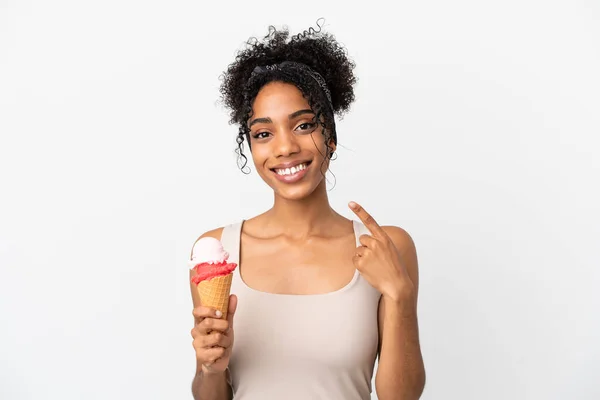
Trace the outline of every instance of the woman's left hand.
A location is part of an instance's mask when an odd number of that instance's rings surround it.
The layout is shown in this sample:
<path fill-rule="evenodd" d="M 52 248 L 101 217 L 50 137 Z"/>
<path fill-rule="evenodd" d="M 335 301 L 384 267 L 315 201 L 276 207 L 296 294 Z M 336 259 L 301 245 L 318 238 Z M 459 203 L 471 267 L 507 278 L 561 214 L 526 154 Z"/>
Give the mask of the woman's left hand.
<path fill-rule="evenodd" d="M 355 202 L 350 202 L 349 207 L 370 231 L 372 235 L 361 235 L 359 239 L 361 245 L 357 247 L 353 262 L 356 268 L 366 280 L 386 298 L 395 302 L 402 302 L 408 300 L 414 300 L 414 286 L 402 261 L 398 250 L 390 237 L 371 215 Z"/>

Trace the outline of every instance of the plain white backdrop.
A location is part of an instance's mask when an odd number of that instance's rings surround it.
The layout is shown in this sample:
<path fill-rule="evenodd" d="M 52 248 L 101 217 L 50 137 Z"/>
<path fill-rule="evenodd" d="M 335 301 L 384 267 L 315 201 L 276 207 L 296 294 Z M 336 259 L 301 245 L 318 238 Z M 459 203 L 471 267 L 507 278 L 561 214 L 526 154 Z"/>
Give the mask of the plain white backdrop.
<path fill-rule="evenodd" d="M 204 231 L 256 215 L 271 206 L 271 193 L 254 172 L 247 177 L 238 170 L 234 153 L 236 128 L 218 101 L 219 76 L 248 37 L 265 35 L 268 25 L 287 26 L 295 33 L 311 27 L 320 16 L 357 63 L 356 103 L 338 126 L 340 148 L 332 169 L 337 183 L 330 193 L 333 206 L 350 218 L 347 201 L 358 200 L 382 224 L 401 225 L 415 238 L 422 276 L 419 309 L 422 348 L 428 374 L 423 400 L 529 400 L 598 399 L 600 359 L 600 211 L 600 4 L 595 1 L 424 1 L 420 2 L 236 1 L 20 1 L 0 0 L 0 398 L 8 400 L 49 399 L 191 399 L 190 386 L 195 366 L 190 333 L 193 320 L 186 261 L 194 240 Z"/>

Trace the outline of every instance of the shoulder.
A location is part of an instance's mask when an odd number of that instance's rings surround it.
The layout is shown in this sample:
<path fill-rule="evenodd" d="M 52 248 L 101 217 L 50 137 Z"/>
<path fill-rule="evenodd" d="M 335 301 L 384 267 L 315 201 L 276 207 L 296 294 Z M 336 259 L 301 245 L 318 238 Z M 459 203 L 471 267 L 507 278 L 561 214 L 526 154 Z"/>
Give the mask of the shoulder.
<path fill-rule="evenodd" d="M 382 226 L 382 228 L 392 241 L 401 254 L 408 252 L 416 251 L 416 247 L 413 239 L 409 233 L 404 229 L 400 227 L 396 226 L 386 225 L 387 226 Z"/>
<path fill-rule="evenodd" d="M 408 274 L 416 288 L 418 288 L 419 276 L 418 260 L 415 242 L 407 231 L 402 228 L 395 226 L 382 226 L 383 229 L 390 238 L 398 251 L 400 259 L 406 269 Z"/>
<path fill-rule="evenodd" d="M 224 227 L 218 227 L 220 228 L 213 229 L 206 232 L 199 236 L 196 240 L 197 241 L 202 238 L 205 237 L 212 237 L 220 240 Z"/>

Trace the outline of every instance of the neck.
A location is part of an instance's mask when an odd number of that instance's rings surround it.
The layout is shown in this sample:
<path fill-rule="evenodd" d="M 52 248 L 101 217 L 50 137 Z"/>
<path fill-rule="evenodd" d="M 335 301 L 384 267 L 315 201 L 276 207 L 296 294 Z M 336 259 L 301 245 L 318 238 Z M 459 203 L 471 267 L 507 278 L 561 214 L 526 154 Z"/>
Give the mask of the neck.
<path fill-rule="evenodd" d="M 267 212 L 270 221 L 270 225 L 285 234 L 294 237 L 306 237 L 315 234 L 321 233 L 327 229 L 335 218 L 339 216 L 330 206 L 324 180 L 309 197 L 298 200 L 293 200 L 285 199 L 275 195 L 273 208 Z"/>

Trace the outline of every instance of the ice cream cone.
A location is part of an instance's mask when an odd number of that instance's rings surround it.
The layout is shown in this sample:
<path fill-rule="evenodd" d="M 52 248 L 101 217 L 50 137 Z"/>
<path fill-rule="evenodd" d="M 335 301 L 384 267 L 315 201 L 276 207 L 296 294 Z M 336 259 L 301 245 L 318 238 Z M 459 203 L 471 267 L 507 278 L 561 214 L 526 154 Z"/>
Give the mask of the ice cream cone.
<path fill-rule="evenodd" d="M 203 306 L 214 308 L 221 311 L 223 320 L 227 318 L 229 299 L 233 273 L 228 273 L 230 274 L 215 277 L 211 279 L 204 280 L 198 283 L 197 288 L 200 298 L 202 307 Z"/>

